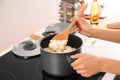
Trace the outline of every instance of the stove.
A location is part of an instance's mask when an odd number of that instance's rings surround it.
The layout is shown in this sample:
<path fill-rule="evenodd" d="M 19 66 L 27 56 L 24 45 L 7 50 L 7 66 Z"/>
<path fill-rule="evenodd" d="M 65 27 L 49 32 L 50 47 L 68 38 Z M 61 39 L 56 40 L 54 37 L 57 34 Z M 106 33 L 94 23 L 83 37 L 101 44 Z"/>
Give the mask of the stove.
<path fill-rule="evenodd" d="M 101 80 L 105 73 L 99 73 L 94 75 L 90 77 L 83 77 L 80 75 L 76 73 L 72 75 L 63 77 L 54 76 L 49 74 L 44 71 L 42 65 L 42 61 L 41 56 L 39 42 L 41 41 L 37 40 L 36 40 L 32 38 L 33 39 L 29 38 L 31 39 L 21 41 L 13 47 L 13 49 L 8 52 L 4 55 L 0 57 L 0 80 Z M 31 35 L 34 37 L 39 37 L 34 34 Z"/>
<path fill-rule="evenodd" d="M 39 55 L 38 55 L 34 57 L 25 59 L 17 56 L 15 54 L 14 55 L 12 51 L 9 51 L 7 54 L 3 55 L 0 59 L 0 80 L 101 80 L 105 73 L 99 73 L 91 77 L 86 78 L 79 75 L 77 73 L 73 75 L 65 77 L 58 77 L 52 76 L 44 71 L 42 68 L 41 56 Z"/>

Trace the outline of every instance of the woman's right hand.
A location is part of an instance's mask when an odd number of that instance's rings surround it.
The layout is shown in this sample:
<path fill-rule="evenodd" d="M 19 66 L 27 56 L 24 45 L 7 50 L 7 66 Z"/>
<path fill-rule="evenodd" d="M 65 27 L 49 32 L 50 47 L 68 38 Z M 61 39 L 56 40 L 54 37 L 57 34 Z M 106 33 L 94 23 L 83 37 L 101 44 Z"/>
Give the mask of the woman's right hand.
<path fill-rule="evenodd" d="M 80 33 L 89 37 L 92 37 L 92 33 L 94 28 L 85 20 L 86 19 L 81 17 L 81 18 L 75 16 L 75 17 L 72 18 L 75 19 L 77 22 L 74 28 L 75 31 Z"/>
<path fill-rule="evenodd" d="M 79 53 L 81 54 L 76 54 L 71 56 L 72 59 L 77 59 L 75 61 L 71 63 L 71 65 L 76 72 L 81 75 L 85 77 L 89 77 L 95 74 L 97 74 L 97 73 L 102 71 L 103 65 L 104 64 L 103 59 L 102 57 L 96 56 L 86 53 Z"/>

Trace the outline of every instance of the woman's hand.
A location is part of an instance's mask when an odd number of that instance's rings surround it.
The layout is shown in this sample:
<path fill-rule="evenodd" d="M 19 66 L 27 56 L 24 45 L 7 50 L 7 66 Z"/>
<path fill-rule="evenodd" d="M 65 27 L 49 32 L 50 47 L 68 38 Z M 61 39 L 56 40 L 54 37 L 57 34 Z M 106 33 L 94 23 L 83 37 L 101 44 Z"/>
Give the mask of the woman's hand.
<path fill-rule="evenodd" d="M 73 20 L 74 18 L 77 22 L 74 28 L 75 31 L 87 36 L 91 37 L 92 35 L 93 28 L 85 19 L 81 17 L 81 18 L 75 16 L 75 17 L 72 18 Z"/>
<path fill-rule="evenodd" d="M 111 23 L 107 24 L 107 28 L 114 29 L 120 29 L 120 22 L 114 22 L 116 23 Z"/>
<path fill-rule="evenodd" d="M 101 58 L 96 56 L 91 55 L 86 53 L 82 53 L 80 54 L 72 55 L 71 57 L 72 59 L 76 59 L 72 64 L 71 62 L 71 66 L 72 66 L 74 70 L 76 70 L 77 73 L 85 77 L 89 77 L 99 72 L 101 72 L 102 66 L 103 66 L 101 62 Z"/>

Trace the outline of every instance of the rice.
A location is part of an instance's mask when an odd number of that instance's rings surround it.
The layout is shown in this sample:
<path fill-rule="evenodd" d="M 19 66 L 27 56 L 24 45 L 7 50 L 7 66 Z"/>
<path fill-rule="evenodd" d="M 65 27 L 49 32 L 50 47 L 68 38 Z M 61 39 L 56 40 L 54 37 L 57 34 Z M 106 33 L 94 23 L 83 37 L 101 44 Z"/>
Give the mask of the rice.
<path fill-rule="evenodd" d="M 76 49 L 72 47 L 67 45 L 67 40 L 51 40 L 49 46 L 49 47 L 43 49 L 49 52 L 56 53 L 62 53 L 71 52 L 75 50 L 76 50 Z"/>

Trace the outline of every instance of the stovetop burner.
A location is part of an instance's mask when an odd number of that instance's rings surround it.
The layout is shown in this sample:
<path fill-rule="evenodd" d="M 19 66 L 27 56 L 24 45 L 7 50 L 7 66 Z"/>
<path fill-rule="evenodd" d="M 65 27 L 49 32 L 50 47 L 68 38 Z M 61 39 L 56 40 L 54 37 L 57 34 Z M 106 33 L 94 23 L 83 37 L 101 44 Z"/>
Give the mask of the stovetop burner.
<path fill-rule="evenodd" d="M 4 70 L 0 70 L 0 80 L 16 80 L 15 75 L 10 72 Z"/>
<path fill-rule="evenodd" d="M 42 69 L 41 68 L 42 64 L 41 66 L 41 62 L 37 65 L 36 70 L 40 76 L 42 73 L 42 76 L 41 80 L 84 80 L 83 77 L 79 76 L 81 75 L 75 74 L 71 76 L 63 77 L 58 77 L 51 75 L 47 73 Z"/>
<path fill-rule="evenodd" d="M 59 77 L 51 76 L 51 75 L 46 73 L 42 68 L 42 65 L 41 56 L 34 58 L 28 59 L 24 59 L 14 56 L 12 51 L 9 52 L 1 57 L 0 58 L 0 80 L 101 80 L 102 76 L 103 78 L 104 73 L 100 73 L 88 78 L 83 77 L 77 74 L 71 76 L 65 77 Z"/>
<path fill-rule="evenodd" d="M 67 77 L 58 77 L 52 76 L 48 74 L 44 71 L 42 71 L 42 80 L 84 80 L 84 78 L 77 74 Z"/>

